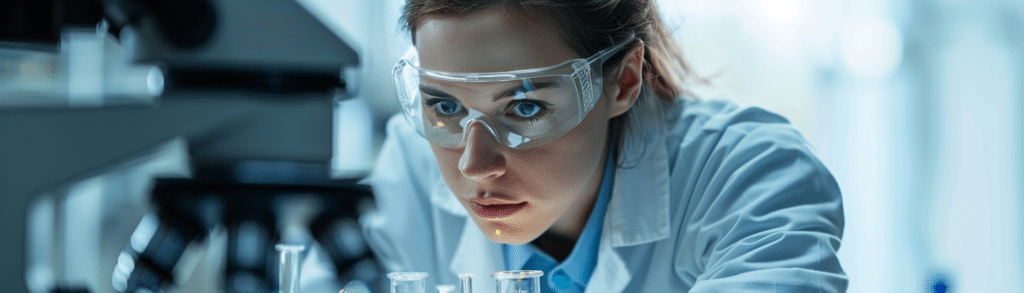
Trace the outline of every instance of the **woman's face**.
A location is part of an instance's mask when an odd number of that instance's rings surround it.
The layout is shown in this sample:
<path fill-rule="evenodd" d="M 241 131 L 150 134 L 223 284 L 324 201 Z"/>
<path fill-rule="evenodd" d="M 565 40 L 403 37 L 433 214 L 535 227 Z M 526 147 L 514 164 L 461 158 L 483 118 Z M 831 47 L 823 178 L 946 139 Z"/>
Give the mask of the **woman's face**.
<path fill-rule="evenodd" d="M 513 149 L 498 143 L 486 129 L 477 123 L 468 126 L 463 147 L 447 148 L 431 144 L 445 181 L 482 231 L 494 242 L 516 244 L 529 243 L 547 230 L 564 235 L 578 236 L 595 200 L 603 170 L 609 115 L 609 100 L 603 94 L 593 109 L 580 124 L 563 136 L 547 144 L 527 149 Z M 416 43 L 422 68 L 434 70 L 467 73 L 499 72 L 552 66 L 571 59 L 581 58 L 564 43 L 555 24 L 542 16 L 504 9 L 497 8 L 461 16 L 429 16 L 416 27 Z M 459 88 L 454 88 L 452 95 L 468 108 L 493 102 L 490 98 L 466 94 L 460 96 Z M 494 91 L 499 91 L 502 85 L 496 83 Z"/>

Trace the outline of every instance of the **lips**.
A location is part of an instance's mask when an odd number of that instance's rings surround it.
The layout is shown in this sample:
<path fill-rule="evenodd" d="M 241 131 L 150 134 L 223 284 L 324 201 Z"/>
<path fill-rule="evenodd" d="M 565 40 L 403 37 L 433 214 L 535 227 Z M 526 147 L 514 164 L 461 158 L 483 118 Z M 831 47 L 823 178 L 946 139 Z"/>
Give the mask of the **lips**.
<path fill-rule="evenodd" d="M 526 208 L 529 203 L 525 202 L 510 204 L 481 204 L 474 201 L 471 201 L 470 205 L 472 206 L 474 212 L 480 217 L 492 219 L 506 217 L 514 214 Z"/>
<path fill-rule="evenodd" d="M 475 204 L 487 206 L 492 205 L 509 205 L 522 203 L 523 201 L 515 200 L 505 195 L 496 193 L 481 193 L 476 197 L 471 198 L 467 200 Z"/>

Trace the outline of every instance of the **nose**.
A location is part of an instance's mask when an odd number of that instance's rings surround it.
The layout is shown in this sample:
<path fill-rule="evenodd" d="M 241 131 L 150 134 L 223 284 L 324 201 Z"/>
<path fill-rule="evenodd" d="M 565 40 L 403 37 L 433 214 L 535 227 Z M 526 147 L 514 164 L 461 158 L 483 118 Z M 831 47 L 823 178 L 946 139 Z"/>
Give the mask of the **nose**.
<path fill-rule="evenodd" d="M 467 132 L 464 138 L 464 147 L 459 162 L 459 170 L 466 177 L 476 181 L 492 180 L 501 176 L 505 173 L 506 169 L 505 159 L 500 150 L 503 146 L 497 142 L 486 128 L 478 121 L 474 121 L 465 127 Z"/>

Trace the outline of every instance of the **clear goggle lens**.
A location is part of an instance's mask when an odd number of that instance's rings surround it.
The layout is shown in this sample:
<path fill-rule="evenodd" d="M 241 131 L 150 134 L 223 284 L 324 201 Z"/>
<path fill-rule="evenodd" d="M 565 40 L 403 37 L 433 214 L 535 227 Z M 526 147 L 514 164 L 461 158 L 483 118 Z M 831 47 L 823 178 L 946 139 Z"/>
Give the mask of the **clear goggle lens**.
<path fill-rule="evenodd" d="M 496 73 L 449 73 L 419 68 L 416 51 L 412 48 L 394 69 L 395 84 L 405 116 L 418 132 L 431 142 L 442 147 L 455 148 L 462 146 L 469 128 L 474 122 L 485 129 L 500 143 L 508 147 L 521 149 L 539 146 L 557 139 L 577 126 L 592 109 L 600 95 L 602 87 L 602 63 L 633 40 L 632 36 L 627 40 L 602 51 L 587 59 L 574 59 L 552 67 Z"/>

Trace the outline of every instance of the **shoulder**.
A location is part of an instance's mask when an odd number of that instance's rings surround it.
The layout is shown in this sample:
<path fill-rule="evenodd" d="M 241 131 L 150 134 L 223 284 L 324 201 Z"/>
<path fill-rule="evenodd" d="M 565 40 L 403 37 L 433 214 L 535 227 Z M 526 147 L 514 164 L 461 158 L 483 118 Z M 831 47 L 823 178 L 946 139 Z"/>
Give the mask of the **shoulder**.
<path fill-rule="evenodd" d="M 715 101 L 687 101 L 666 135 L 669 145 L 669 183 L 673 196 L 670 203 L 680 236 L 709 245 L 729 245 L 757 231 L 757 225 L 732 225 L 751 221 L 756 215 L 777 214 L 793 222 L 801 222 L 794 227 L 813 227 L 824 234 L 838 237 L 842 235 L 843 217 L 841 193 L 837 182 L 828 169 L 818 158 L 813 148 L 787 120 L 780 115 L 755 107 L 741 107 L 731 102 Z M 768 230 L 785 229 L 781 227 L 760 227 Z"/>
<path fill-rule="evenodd" d="M 698 281 L 697 287 L 733 288 L 739 284 L 772 280 L 801 288 L 807 282 L 845 286 L 845 278 L 835 256 L 844 226 L 841 195 L 837 182 L 800 133 L 783 116 L 755 107 L 742 107 L 730 102 L 718 101 L 687 101 L 667 125 L 666 140 L 669 153 L 673 222 L 680 254 L 675 261 L 678 276 Z M 778 260 L 777 266 L 756 266 L 758 258 L 788 255 L 793 257 Z M 806 268 L 811 275 L 792 274 L 784 268 Z"/>
<path fill-rule="evenodd" d="M 817 170 L 828 173 L 825 167 L 818 161 L 813 148 L 793 126 L 781 115 L 756 107 L 744 107 L 728 101 L 714 100 L 705 101 L 687 101 L 677 102 L 677 108 L 667 117 L 665 141 L 673 167 L 684 167 L 688 164 L 700 164 L 700 170 L 694 170 L 704 173 L 716 171 L 739 171 L 737 166 L 725 164 L 745 164 L 758 157 L 792 158 L 797 157 L 808 158 Z"/>
<path fill-rule="evenodd" d="M 737 139 L 747 138 L 780 139 L 788 141 L 795 139 L 803 141 L 799 134 L 785 118 L 778 114 L 756 107 L 743 107 L 729 101 L 719 100 L 706 100 L 696 101 L 688 100 L 677 102 L 673 112 L 668 115 L 668 122 L 667 137 L 678 142 L 682 145 L 695 144 L 727 144 L 733 142 Z"/>
<path fill-rule="evenodd" d="M 435 189 L 440 177 L 439 171 L 428 142 L 413 129 L 400 113 L 391 117 L 386 125 L 386 136 L 377 156 L 373 170 L 364 182 L 372 186 L 378 202 L 385 201 L 408 201 L 414 199 L 428 204 L 430 192 Z"/>
<path fill-rule="evenodd" d="M 375 173 L 384 172 L 394 172 L 396 167 L 414 170 L 421 175 L 415 177 L 431 177 L 421 179 L 438 179 L 439 173 L 429 142 L 419 134 L 402 114 L 398 113 L 394 115 L 387 121 L 385 141 L 380 150 L 375 168 Z M 424 175 L 437 175 L 435 176 L 422 176 Z"/>
<path fill-rule="evenodd" d="M 671 187 L 677 193 L 682 190 L 694 191 L 701 188 L 714 188 L 713 184 L 722 184 L 728 179 L 743 175 L 762 175 L 768 173 L 778 173 L 794 179 L 800 176 L 819 176 L 824 181 L 834 181 L 826 167 L 820 162 L 813 148 L 784 116 L 756 107 L 744 107 L 730 101 L 716 100 L 677 100 L 669 101 L 652 99 L 643 103 L 631 118 L 620 161 L 624 168 L 630 168 L 638 163 L 649 164 L 661 161 L 666 163 Z M 654 160 L 644 158 L 658 157 L 664 154 L 661 158 Z M 785 161 L 798 162 L 790 165 Z"/>
<path fill-rule="evenodd" d="M 722 193 L 733 193 L 741 197 L 769 196 L 786 190 L 763 190 L 759 193 L 747 190 L 762 187 L 767 183 L 776 184 L 772 188 L 797 183 L 811 183 L 819 189 L 815 194 L 839 201 L 839 188 L 829 170 L 818 158 L 814 149 L 790 123 L 782 116 L 757 107 L 742 107 L 734 103 L 725 101 L 686 101 L 668 125 L 666 137 L 670 168 L 673 184 L 683 184 L 695 196 L 701 195 L 710 196 L 704 200 L 721 200 L 730 198 Z"/>
<path fill-rule="evenodd" d="M 429 143 L 419 135 L 409 122 L 407 118 L 400 113 L 396 113 L 390 117 L 386 123 L 385 129 L 386 135 L 386 142 L 393 142 L 404 146 L 420 148 L 426 147 L 426 151 L 429 151 Z"/>

